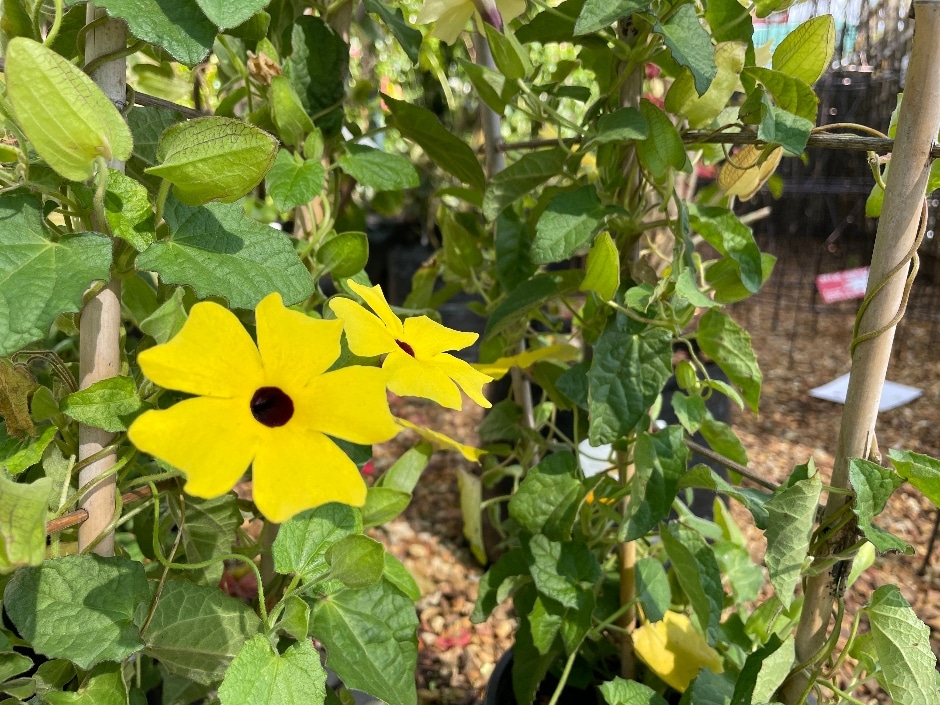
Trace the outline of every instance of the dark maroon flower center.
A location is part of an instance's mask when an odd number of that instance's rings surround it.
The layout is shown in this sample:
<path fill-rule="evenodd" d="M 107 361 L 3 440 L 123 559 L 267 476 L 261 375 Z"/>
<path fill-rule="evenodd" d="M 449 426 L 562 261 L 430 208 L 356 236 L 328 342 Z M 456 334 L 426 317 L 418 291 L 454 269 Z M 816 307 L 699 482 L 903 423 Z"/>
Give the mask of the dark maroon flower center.
<path fill-rule="evenodd" d="M 406 342 L 396 339 L 397 345 L 405 352 L 412 357 L 416 357 L 413 348 Z"/>
<path fill-rule="evenodd" d="M 271 428 L 283 426 L 292 418 L 294 411 L 294 405 L 290 397 L 283 391 L 276 387 L 262 387 L 255 391 L 250 402 L 251 415 L 260 423 Z"/>

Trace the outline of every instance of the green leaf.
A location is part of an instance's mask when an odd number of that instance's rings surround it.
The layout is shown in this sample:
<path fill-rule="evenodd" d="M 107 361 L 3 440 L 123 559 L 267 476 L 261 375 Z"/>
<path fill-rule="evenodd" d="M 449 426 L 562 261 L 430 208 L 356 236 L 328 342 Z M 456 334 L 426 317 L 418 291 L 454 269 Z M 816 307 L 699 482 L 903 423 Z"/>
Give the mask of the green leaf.
<path fill-rule="evenodd" d="M 185 677 L 198 683 L 209 685 L 221 680 L 227 668 L 246 641 L 260 631 L 261 622 L 248 605 L 224 594 L 216 587 L 206 587 L 184 580 L 169 580 L 165 584 L 152 619 L 142 636 L 146 644 L 145 653 L 158 660 L 172 674 Z"/>
<path fill-rule="evenodd" d="M 539 219 L 536 228 L 536 235 L 531 247 L 531 260 L 537 264 L 547 264 L 561 261 L 569 258 L 578 250 L 590 244 L 596 234 L 603 226 L 607 210 L 598 197 L 594 186 L 588 185 L 571 192 L 564 192 L 553 197 Z"/>
<path fill-rule="evenodd" d="M 307 581 L 314 581 L 323 577 L 330 571 L 325 555 L 330 547 L 341 538 L 362 532 L 362 521 L 359 511 L 344 504 L 328 503 L 294 516 L 282 525 L 272 547 L 275 570 L 283 574 L 296 574 Z"/>
<path fill-rule="evenodd" d="M 656 23 L 653 30 L 662 35 L 666 45 L 670 50 L 674 59 L 681 65 L 689 69 L 693 76 L 696 92 L 700 95 L 705 94 L 717 73 L 717 67 L 715 61 L 715 51 L 709 34 L 699 19 L 694 6 L 690 4 L 684 4 L 677 7 L 664 24 Z"/>
<path fill-rule="evenodd" d="M 8 436 L 4 426 L 0 423 L 0 465 L 11 475 L 16 476 L 39 462 L 45 450 L 56 436 L 57 430 L 56 426 L 46 426 L 37 438 L 28 437 L 23 439 Z"/>
<path fill-rule="evenodd" d="M 287 306 L 307 298 L 313 292 L 313 283 L 307 270 L 297 255 L 287 235 L 248 218 L 240 205 L 212 204 L 196 208 L 188 207 L 169 197 L 163 214 L 170 231 L 170 238 L 155 243 L 137 258 L 138 269 L 156 271 L 165 283 L 191 285 L 199 297 L 218 296 L 226 298 L 232 307 L 250 309 L 271 292 L 279 292 Z"/>
<path fill-rule="evenodd" d="M 30 398 L 39 390 L 40 386 L 25 366 L 15 366 L 8 360 L 0 358 L 0 414 L 5 424 L 7 435 L 22 439 L 36 436 L 37 432 L 30 411 Z"/>
<path fill-rule="evenodd" d="M 17 676 L 29 670 L 33 667 L 33 660 L 27 656 L 4 649 L 0 654 L 0 688 L 4 688 L 4 682 Z"/>
<path fill-rule="evenodd" d="M 710 447 L 718 453 L 744 466 L 748 466 L 748 459 L 746 450 L 730 425 L 712 418 L 707 418 L 702 423 L 700 430 L 704 438 Z"/>
<path fill-rule="evenodd" d="M 675 285 L 675 292 L 677 296 L 681 297 L 697 308 L 714 308 L 720 305 L 700 289 L 696 280 L 696 275 L 692 269 L 684 269 L 678 276 Z"/>
<path fill-rule="evenodd" d="M 385 567 L 384 578 L 413 601 L 417 601 L 421 596 L 421 591 L 414 578 L 408 570 L 393 554 L 386 552 L 384 556 Z"/>
<path fill-rule="evenodd" d="M 505 111 L 507 105 L 519 91 L 517 83 L 508 81 L 504 75 L 498 72 L 470 61 L 458 57 L 456 60 L 471 82 L 481 100 L 496 113 L 502 115 Z"/>
<path fill-rule="evenodd" d="M 349 57 L 349 47 L 337 33 L 318 16 L 302 15 L 292 21 L 292 42 L 293 52 L 284 65 L 285 74 L 295 88 L 308 115 L 315 116 L 314 122 L 328 137 L 339 133 L 344 115 L 342 105 L 345 95 L 345 86 Z"/>
<path fill-rule="evenodd" d="M 539 12 L 532 20 L 518 29 L 516 33 L 517 39 L 523 43 L 538 42 L 544 44 L 571 41 L 574 37 L 574 28 L 576 20 L 583 8 L 586 0 L 565 0 L 556 7 Z"/>
<path fill-rule="evenodd" d="M 570 540 L 572 528 L 579 508 L 586 493 L 577 475 L 577 468 L 574 456 L 566 451 L 549 455 L 527 473 L 524 480 L 510 498 L 508 509 L 510 517 L 529 533 L 543 533 L 550 539 L 556 541 Z"/>
<path fill-rule="evenodd" d="M 251 638 L 244 644 L 227 669 L 218 693 L 221 705 L 319 705 L 324 702 L 327 675 L 320 662 L 319 653 L 308 638 L 291 645 L 281 654 L 273 648 L 267 637 L 260 634 Z"/>
<path fill-rule="evenodd" d="M 574 26 L 574 35 L 583 35 L 603 29 L 623 18 L 627 17 L 635 12 L 643 11 L 649 7 L 650 3 L 643 0 L 586 0 Z"/>
<path fill-rule="evenodd" d="M 483 26 L 495 66 L 503 76 L 510 81 L 524 79 L 528 73 L 533 69 L 527 53 L 508 29 L 504 34 L 488 23 L 484 23 Z"/>
<path fill-rule="evenodd" d="M 742 284 L 739 264 L 732 259 L 721 259 L 708 266 L 706 273 L 706 282 L 713 287 L 713 297 L 716 302 L 724 304 L 737 302 L 749 297 L 752 293 Z M 761 286 L 766 282 L 773 270 L 777 258 L 772 255 L 761 252 Z"/>
<path fill-rule="evenodd" d="M 633 680 L 626 680 L 616 676 L 613 680 L 603 683 L 600 687 L 601 694 L 608 705 L 667 705 L 667 701 L 660 695 L 648 686 Z"/>
<path fill-rule="evenodd" d="M 74 181 L 84 181 L 93 175 L 97 158 L 125 160 L 130 157 L 133 143 L 130 131 L 123 118 L 108 98 L 87 74 L 60 55 L 30 39 L 18 37 L 11 40 L 6 48 L 5 61 L 6 89 L 17 123 L 37 152 L 51 168 L 65 178 Z"/>
<path fill-rule="evenodd" d="M 341 169 L 361 184 L 379 191 L 415 188 L 420 184 L 419 174 L 409 160 L 399 155 L 392 154 L 367 146 L 352 144 L 345 144 L 346 153 L 337 161 Z"/>
<path fill-rule="evenodd" d="M 327 665 L 334 670 L 348 688 L 362 690 L 383 700 L 390 705 L 413 705 L 417 700 L 414 674 L 417 663 L 417 616 L 412 601 L 385 579 L 371 586 L 359 589 L 343 589 L 315 602 L 312 621 L 314 637 L 325 644 L 327 652 Z"/>
<path fill-rule="evenodd" d="M 858 519 L 858 527 L 879 552 L 896 551 L 909 555 L 914 555 L 914 548 L 909 543 L 874 524 L 874 520 L 884 509 L 890 496 L 905 481 L 896 472 L 870 461 L 858 458 L 849 458 L 849 479 L 856 496 L 852 508 Z"/>
<path fill-rule="evenodd" d="M 724 312 L 716 310 L 708 310 L 702 317 L 699 324 L 697 339 L 704 353 L 716 362 L 732 383 L 741 389 L 745 400 L 752 411 L 757 412 L 763 377 L 756 360 L 749 334 Z"/>
<path fill-rule="evenodd" d="M 767 116 L 760 124 L 758 131 L 758 137 L 766 142 L 778 144 L 791 154 L 797 155 L 801 154 L 806 145 L 810 133 L 814 126 L 814 122 L 793 114 L 776 106 L 772 106 Z"/>
<path fill-rule="evenodd" d="M 721 493 L 733 498 L 745 505 L 754 518 L 757 529 L 766 530 L 769 519 L 766 504 L 770 498 L 768 494 L 755 489 L 733 486 L 706 465 L 697 465 L 681 478 L 679 484 L 680 490 L 690 487 L 707 489 Z"/>
<path fill-rule="evenodd" d="M 438 222 L 443 240 L 441 257 L 444 267 L 444 280 L 468 280 L 472 277 L 474 268 L 482 264 L 483 258 L 480 246 L 481 239 L 478 235 L 477 224 L 460 213 L 454 213 L 446 209 L 440 209 L 438 216 Z"/>
<path fill-rule="evenodd" d="M 667 574 L 661 562 L 655 558 L 645 557 L 636 562 L 636 589 L 639 600 L 646 618 L 650 622 L 657 622 L 663 619 L 672 602 L 671 590 Z"/>
<path fill-rule="evenodd" d="M 736 681 L 731 705 L 749 705 L 753 702 L 760 702 L 753 699 L 755 686 L 765 660 L 772 656 L 784 644 L 777 635 L 771 635 L 770 640 L 765 644 L 761 645 L 748 655 L 740 674 Z"/>
<path fill-rule="evenodd" d="M 522 321 L 533 311 L 552 299 L 565 296 L 576 291 L 581 279 L 580 271 L 557 271 L 541 273 L 520 284 L 497 306 L 488 319 L 483 337 L 485 340 Z"/>
<path fill-rule="evenodd" d="M 164 132 L 158 145 L 157 157 L 160 163 L 144 171 L 173 183 L 174 193 L 181 202 L 192 207 L 218 200 L 227 203 L 235 202 L 259 184 L 273 163 L 277 153 L 277 140 L 271 135 L 248 123 L 238 120 L 215 116 L 194 119 L 171 126 Z"/>
<path fill-rule="evenodd" d="M 594 584 L 601 578 L 601 569 L 595 557 L 586 544 L 572 541 L 566 542 L 555 542 L 540 533 L 531 538 L 524 548 L 531 575 L 536 587 L 541 595 L 554 599 L 566 607 L 577 609 L 583 608 L 585 596 L 588 591 L 581 583 Z"/>
<path fill-rule="evenodd" d="M 314 132 L 316 128 L 313 122 L 306 112 L 299 96 L 288 79 L 283 76 L 272 76 L 269 91 L 269 99 L 271 115 L 282 141 L 287 145 L 295 146 L 301 143 L 306 135 Z"/>
<path fill-rule="evenodd" d="M 674 569 L 674 574 L 683 590 L 688 597 L 696 617 L 710 645 L 714 645 L 720 638 L 720 620 L 724 598 L 720 568 L 712 549 L 698 532 L 678 524 L 671 523 L 661 533 L 663 544 Z"/>
<path fill-rule="evenodd" d="M 690 129 L 706 128 L 724 110 L 733 94 L 738 89 L 741 70 L 745 64 L 748 45 L 742 42 L 735 41 L 719 43 L 715 49 L 715 60 L 717 67 L 717 74 L 704 94 L 698 95 L 691 72 L 683 71 L 669 89 L 665 99 L 665 110 L 687 117 Z"/>
<path fill-rule="evenodd" d="M 908 451 L 903 451 L 892 448 L 889 452 L 889 458 L 900 476 L 909 482 L 924 494 L 935 506 L 940 506 L 940 461 L 928 456 Z"/>
<path fill-rule="evenodd" d="M 471 622 L 475 624 L 480 623 L 489 618 L 498 604 L 505 598 L 505 594 L 500 594 L 500 589 L 507 580 L 516 576 L 529 575 L 526 553 L 520 547 L 514 547 L 501 556 L 481 577 L 478 592 L 478 597 L 471 615 Z"/>
<path fill-rule="evenodd" d="M 565 148 L 557 147 L 552 149 L 529 152 L 490 179 L 484 195 L 483 212 L 487 220 L 493 220 L 512 203 L 531 192 L 555 176 L 559 175 L 570 154 Z"/>
<path fill-rule="evenodd" d="M 404 511 L 411 502 L 412 497 L 410 493 L 386 487 L 372 487 L 368 489 L 365 503 L 361 510 L 363 526 L 367 528 L 380 525 L 392 520 Z"/>
<path fill-rule="evenodd" d="M 144 169 L 157 164 L 157 146 L 162 135 L 169 127 L 181 121 L 183 117 L 177 112 L 170 110 L 152 107 L 136 107 L 128 113 L 128 124 L 131 129 L 134 139 L 134 148 L 126 169 L 128 176 L 144 183 L 152 182 L 155 190 L 159 184 L 158 180 L 145 174 Z"/>
<path fill-rule="evenodd" d="M 788 76 L 781 72 L 759 67 L 747 67 L 746 73 L 761 83 L 779 108 L 811 122 L 815 122 L 818 108 L 818 99 L 810 86 L 799 79 Z"/>
<path fill-rule="evenodd" d="M 47 692 L 44 697 L 44 703 L 51 705 L 129 705 L 127 685 L 124 680 L 122 664 L 118 663 L 103 663 L 96 666 L 83 678 L 77 692 Z"/>
<path fill-rule="evenodd" d="M 463 527 L 462 532 L 469 544 L 472 553 L 482 565 L 487 561 L 486 549 L 484 543 L 482 519 L 482 483 L 480 477 L 458 465 L 457 478 Z"/>
<path fill-rule="evenodd" d="M 169 505 L 172 516 L 182 532 L 181 546 L 186 563 L 199 563 L 230 552 L 236 537 L 236 531 L 243 521 L 235 493 L 228 493 L 218 497 L 206 500 L 193 497 L 185 497 L 185 516 L 181 511 L 182 507 L 178 498 L 171 494 Z M 206 567 L 196 570 L 185 570 L 185 576 L 194 582 L 210 586 L 217 586 L 222 576 L 223 566 L 222 561 L 216 561 Z M 182 556 L 178 555 L 176 562 L 180 562 Z"/>
<path fill-rule="evenodd" d="M 144 333 L 151 336 L 159 344 L 164 344 L 174 337 L 184 325 L 187 319 L 187 315 L 183 302 L 185 292 L 183 287 L 176 287 L 169 298 L 150 315 L 139 324 L 140 330 Z"/>
<path fill-rule="evenodd" d="M 315 159 L 297 160 L 289 151 L 281 149 L 278 153 L 274 163 L 265 178 L 266 187 L 277 209 L 282 212 L 312 201 L 323 189 L 326 172 L 320 161 Z"/>
<path fill-rule="evenodd" d="M 4 594 L 4 607 L 22 637 L 28 640 L 36 651 L 50 658 L 67 658 L 83 669 L 89 669 L 96 664 L 108 660 L 120 661 L 144 646 L 133 617 L 139 606 L 150 599 L 150 586 L 140 563 L 122 558 L 87 554 L 69 556 L 18 570 L 7 585 Z"/>
<path fill-rule="evenodd" d="M 531 253 L 532 236 L 531 230 L 527 223 L 521 220 L 514 210 L 506 209 L 497 219 L 495 225 L 496 272 L 500 283 L 508 294 L 535 273 L 537 266 L 532 260 Z"/>
<path fill-rule="evenodd" d="M 226 29 L 236 27 L 245 22 L 268 5 L 271 0 L 195 0 L 208 18 L 220 29 Z"/>
<path fill-rule="evenodd" d="M 937 687 L 936 658 L 930 646 L 930 630 L 916 615 L 896 585 L 884 585 L 875 590 L 865 612 L 869 619 L 877 660 L 884 673 L 883 683 L 893 702 L 899 705 L 937 705 L 940 701 Z"/>
<path fill-rule="evenodd" d="M 412 493 L 429 461 L 434 449 L 429 443 L 423 442 L 407 451 L 375 482 L 375 486 L 389 488 L 408 493 Z"/>
<path fill-rule="evenodd" d="M 689 204 L 689 222 L 691 227 L 724 256 L 733 260 L 737 266 L 741 281 L 748 290 L 753 293 L 758 291 L 763 282 L 761 254 L 754 239 L 751 229 L 740 221 L 730 209 L 716 206 L 703 206 L 696 204 Z"/>
<path fill-rule="evenodd" d="M 801 578 L 803 566 L 807 558 L 822 485 L 817 473 L 808 479 L 798 481 L 782 490 L 765 504 L 769 518 L 766 531 L 767 547 L 765 562 L 777 596 L 786 610 L 793 602 L 795 589 Z"/>
<path fill-rule="evenodd" d="M 637 108 L 622 108 L 603 115 L 597 120 L 597 134 L 592 140 L 599 144 L 614 142 L 618 143 L 633 140 L 642 140 L 648 137 L 650 129 L 645 117 Z"/>
<path fill-rule="evenodd" d="M 636 471 L 631 482 L 631 491 L 623 522 L 618 533 L 618 540 L 631 541 L 643 536 L 668 516 L 678 490 L 678 481 L 686 473 L 689 452 L 684 440 L 684 430 L 678 426 L 670 426 L 655 434 L 638 432 L 635 448 L 635 463 Z"/>
<path fill-rule="evenodd" d="M 379 15 L 384 23 L 385 27 L 389 29 L 413 64 L 418 64 L 420 48 L 422 41 L 422 34 L 408 24 L 405 20 L 401 9 L 388 6 L 381 0 L 365 0 L 364 5 L 368 12 Z"/>
<path fill-rule="evenodd" d="M 637 155 L 644 167 L 649 170 L 656 180 L 663 180 L 671 170 L 680 170 L 684 168 L 687 158 L 684 145 L 675 126 L 669 117 L 654 104 L 643 98 L 639 109 L 649 126 L 650 138 L 636 141 Z"/>
<path fill-rule="evenodd" d="M 337 234 L 323 242 L 317 250 L 316 259 L 334 278 L 352 277 L 359 272 L 366 266 L 369 255 L 369 243 L 366 233 L 360 232 L 346 232 Z"/>
<path fill-rule="evenodd" d="M 108 176 L 107 192 L 105 196 L 105 215 L 112 234 L 125 240 L 138 251 L 144 251 L 155 239 L 153 208 L 146 188 L 136 180 L 126 176 L 120 171 L 109 169 Z M 75 184 L 73 188 L 86 208 L 93 208 L 94 191 L 83 184 Z"/>
<path fill-rule="evenodd" d="M 174 58 L 187 66 L 192 67 L 204 60 L 211 49 L 217 33 L 217 28 L 205 15 L 195 0 L 99 0 L 95 6 L 106 8 L 110 17 L 121 18 L 127 22 L 129 31 L 137 38 L 164 49 Z"/>
<path fill-rule="evenodd" d="M 385 565 L 385 550 L 380 542 L 361 534 L 353 534 L 342 538 L 330 546 L 325 557 L 331 568 L 329 578 L 341 581 L 347 588 L 363 588 L 374 584 L 383 576 Z"/>
<path fill-rule="evenodd" d="M 593 361 L 588 372 L 589 390 L 588 406 L 590 414 L 589 434 L 591 445 L 597 446 L 613 441 L 632 430 L 648 411 L 672 373 L 671 354 L 671 334 L 664 328 L 645 326 L 618 312 L 608 323 L 595 345 Z"/>
<path fill-rule="evenodd" d="M 594 244 L 588 254 L 585 276 L 579 288 L 582 291 L 593 291 L 603 300 L 612 300 L 620 285 L 620 259 L 619 252 L 610 234 L 605 231 L 595 238 Z"/>
<path fill-rule="evenodd" d="M 137 392 L 137 386 L 132 377 L 117 376 L 101 380 L 82 390 L 70 394 L 63 399 L 60 406 L 62 412 L 83 424 L 113 432 L 127 431 L 125 419 L 139 410 L 142 404 Z"/>
<path fill-rule="evenodd" d="M 836 35 L 834 17 L 829 14 L 811 18 L 787 34 L 774 51 L 772 59 L 772 69 L 793 77 L 810 86 L 820 78 L 828 66 L 834 52 Z"/>
<path fill-rule="evenodd" d="M 397 129 L 403 137 L 417 143 L 434 163 L 463 182 L 481 191 L 485 185 L 485 178 L 483 170 L 472 148 L 445 128 L 434 114 L 424 108 L 394 99 L 383 94 L 383 101 L 389 109 L 392 115 L 391 125 Z"/>
<path fill-rule="evenodd" d="M 83 295 L 93 281 L 110 278 L 111 242 L 107 238 L 88 233 L 65 236 L 55 242 L 48 239 L 42 221 L 40 202 L 33 196 L 20 192 L 0 195 L 0 248 L 4 253 L 0 267 L 0 356 L 7 356 L 31 342 L 45 337 L 56 315 L 80 310 Z"/>
<path fill-rule="evenodd" d="M 0 473 L 0 575 L 10 572 L 22 566 L 39 566 L 45 557 L 46 541 L 45 525 L 47 516 L 47 507 L 52 487 L 52 480 L 48 478 L 41 478 L 29 484 L 15 482 L 7 478 L 4 473 Z"/>
<path fill-rule="evenodd" d="M 735 604 L 741 604 L 758 599 L 760 591 L 764 584 L 764 575 L 762 569 L 752 561 L 747 548 L 729 541 L 718 541 L 713 544 L 715 554 L 724 575 L 731 589 Z"/>

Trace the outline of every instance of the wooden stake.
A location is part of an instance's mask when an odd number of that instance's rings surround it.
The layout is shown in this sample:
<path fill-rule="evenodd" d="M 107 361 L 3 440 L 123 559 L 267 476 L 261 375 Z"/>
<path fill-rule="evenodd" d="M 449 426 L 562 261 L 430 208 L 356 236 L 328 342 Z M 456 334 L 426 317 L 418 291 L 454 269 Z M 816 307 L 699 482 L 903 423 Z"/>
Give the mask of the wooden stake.
<path fill-rule="evenodd" d="M 859 336 L 888 327 L 902 305 L 908 266 L 889 277 L 890 272 L 909 257 L 916 238 L 930 166 L 930 153 L 940 129 L 940 11 L 940 0 L 919 0 L 914 2 L 916 23 L 913 46 L 884 200 L 873 253 L 868 290 L 887 280 L 865 311 L 859 327 Z M 867 458 L 872 448 L 878 407 L 890 357 L 896 326 L 890 326 L 877 336 L 859 343 L 855 349 L 831 483 L 836 488 L 849 488 L 848 465 L 850 458 Z M 812 659 L 824 645 L 831 625 L 833 608 L 839 589 L 836 571 L 826 571 L 807 580 L 804 606 L 796 635 L 796 662 L 804 663 Z M 808 673 L 794 673 L 781 688 L 783 702 L 789 705 L 798 703 L 808 684 Z M 819 557 L 835 554 L 855 541 L 854 531 L 849 535 L 836 535 L 820 549 Z M 850 496 L 832 493 L 829 497 L 824 516 L 828 518 L 850 501 Z"/>
<path fill-rule="evenodd" d="M 120 335 L 121 327 L 120 282 L 113 279 L 84 306 L 80 324 L 80 353 L 79 386 L 83 389 L 94 383 L 117 375 L 120 371 L 121 351 Z M 114 476 L 104 479 L 86 494 L 82 507 L 88 514 L 88 518 L 79 528 L 78 542 L 80 551 L 90 548 L 94 553 L 107 556 L 114 555 L 114 537 L 112 531 L 98 539 L 114 518 L 116 485 Z M 86 64 L 100 56 L 125 49 L 127 41 L 126 27 L 121 20 L 109 20 L 86 34 L 85 57 Z M 126 64 L 123 58 L 102 65 L 93 72 L 92 78 L 119 109 L 123 109 L 126 102 Z M 84 459 L 99 452 L 113 441 L 114 434 L 82 424 L 79 429 L 79 459 Z M 108 470 L 116 462 L 116 453 L 106 456 L 84 468 L 79 475 L 79 484 L 84 485 Z M 106 14 L 89 3 L 86 9 L 86 21 L 91 22 Z M 95 229 L 105 231 L 104 224 L 92 222 Z M 112 164 L 113 169 L 124 165 Z"/>

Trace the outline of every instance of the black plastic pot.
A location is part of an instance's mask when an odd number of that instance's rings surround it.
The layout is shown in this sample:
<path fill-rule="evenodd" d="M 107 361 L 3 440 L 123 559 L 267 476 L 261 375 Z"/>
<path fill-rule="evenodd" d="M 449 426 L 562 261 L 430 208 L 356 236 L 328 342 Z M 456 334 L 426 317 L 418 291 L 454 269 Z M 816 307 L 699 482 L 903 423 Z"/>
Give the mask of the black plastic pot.
<path fill-rule="evenodd" d="M 512 684 L 513 649 L 509 648 L 497 662 L 487 684 L 483 701 L 484 705 L 518 705 L 514 694 Z M 557 705 L 582 705 L 598 702 L 599 692 L 595 689 L 588 689 L 576 688 L 569 685 L 562 692 Z M 535 697 L 535 705 L 543 705 L 549 701 L 559 681 L 550 673 L 543 681 Z"/>

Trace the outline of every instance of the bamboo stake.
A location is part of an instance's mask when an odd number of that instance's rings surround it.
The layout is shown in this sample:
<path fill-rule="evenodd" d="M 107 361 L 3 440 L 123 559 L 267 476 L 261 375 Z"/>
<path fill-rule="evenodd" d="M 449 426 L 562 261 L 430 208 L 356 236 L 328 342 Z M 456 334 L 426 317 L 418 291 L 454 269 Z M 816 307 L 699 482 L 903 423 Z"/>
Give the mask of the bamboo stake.
<path fill-rule="evenodd" d="M 891 275 L 891 271 L 911 256 L 916 238 L 930 166 L 930 153 L 940 129 L 940 33 L 940 0 L 915 0 L 916 25 L 913 46 L 886 191 L 873 254 L 868 289 L 869 294 L 883 281 L 888 280 L 865 310 L 858 328 L 858 335 L 879 331 L 878 335 L 858 343 L 854 350 L 851 373 L 831 483 L 835 488 L 849 488 L 848 460 L 855 457 L 867 458 L 873 447 L 875 422 L 896 328 L 891 322 L 903 303 L 908 266 Z M 839 589 L 837 571 L 827 571 L 807 580 L 804 605 L 796 636 L 796 662 L 809 662 L 824 645 L 831 624 L 833 608 Z M 809 682 L 806 672 L 792 674 L 782 688 L 783 701 L 789 705 L 799 702 Z M 820 549 L 819 558 L 837 553 L 855 540 L 854 524 L 849 532 L 836 535 Z M 848 496 L 834 493 L 829 496 L 824 518 L 830 517 L 852 499 Z"/>
<path fill-rule="evenodd" d="M 120 371 L 121 353 L 120 333 L 121 329 L 120 281 L 113 279 L 86 304 L 80 320 L 80 345 L 79 386 L 83 389 L 94 383 L 117 375 Z M 114 533 L 99 537 L 113 519 L 115 508 L 116 478 L 110 475 L 87 493 L 82 507 L 88 514 L 88 519 L 80 525 L 78 539 L 79 551 L 90 548 L 94 553 L 107 556 L 114 555 Z M 125 49 L 127 41 L 126 28 L 121 20 L 108 20 L 86 34 L 85 59 L 87 63 L 98 57 Z M 93 71 L 92 78 L 118 108 L 123 109 L 126 102 L 126 87 L 125 62 L 123 58 L 102 65 Z M 102 429 L 81 425 L 79 429 L 79 460 L 84 459 L 99 452 L 112 442 L 115 435 Z M 79 478 L 80 486 L 88 483 L 112 466 L 117 458 L 115 453 L 106 456 L 82 469 Z M 91 22 L 106 14 L 89 3 L 86 9 L 86 22 Z M 104 224 L 93 222 L 94 229 L 105 231 Z M 123 168 L 123 164 L 112 164 L 112 168 Z"/>

